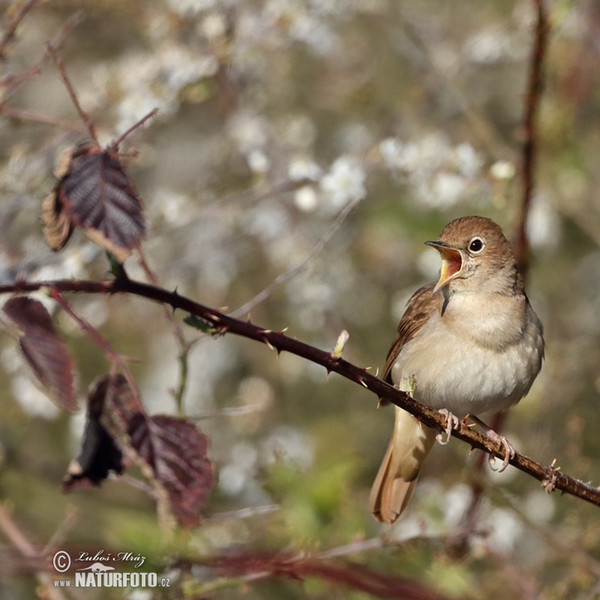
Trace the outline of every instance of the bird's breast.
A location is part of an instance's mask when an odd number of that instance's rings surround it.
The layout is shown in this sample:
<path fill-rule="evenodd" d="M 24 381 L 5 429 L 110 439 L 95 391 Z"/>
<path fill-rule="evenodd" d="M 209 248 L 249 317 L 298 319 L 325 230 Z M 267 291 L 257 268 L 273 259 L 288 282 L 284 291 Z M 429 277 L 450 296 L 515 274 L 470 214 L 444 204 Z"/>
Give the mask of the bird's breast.
<path fill-rule="evenodd" d="M 458 416 L 463 416 L 468 413 L 480 414 L 504 409 L 517 402 L 527 393 L 540 369 L 543 355 L 543 340 L 540 322 L 525 300 L 520 306 L 497 302 L 495 297 L 482 304 L 482 300 L 466 297 L 457 302 L 453 298 L 443 315 L 436 313 L 424 324 L 413 338 L 403 346 L 392 368 L 392 379 L 396 384 L 406 377 L 415 376 L 415 399 L 434 408 L 445 408 Z"/>

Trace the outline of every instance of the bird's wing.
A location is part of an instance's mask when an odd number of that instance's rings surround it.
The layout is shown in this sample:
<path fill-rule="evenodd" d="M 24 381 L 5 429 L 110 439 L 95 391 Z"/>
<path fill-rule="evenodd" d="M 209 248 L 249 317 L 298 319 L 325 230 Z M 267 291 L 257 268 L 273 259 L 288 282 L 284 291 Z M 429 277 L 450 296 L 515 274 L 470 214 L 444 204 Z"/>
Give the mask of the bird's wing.
<path fill-rule="evenodd" d="M 397 335 L 390 348 L 387 357 L 382 377 L 388 382 L 394 384 L 391 380 L 391 371 L 395 361 L 402 348 L 418 331 L 429 318 L 433 312 L 442 310 L 444 300 L 441 294 L 433 294 L 434 282 L 418 289 L 409 300 L 405 311 L 398 326 Z"/>

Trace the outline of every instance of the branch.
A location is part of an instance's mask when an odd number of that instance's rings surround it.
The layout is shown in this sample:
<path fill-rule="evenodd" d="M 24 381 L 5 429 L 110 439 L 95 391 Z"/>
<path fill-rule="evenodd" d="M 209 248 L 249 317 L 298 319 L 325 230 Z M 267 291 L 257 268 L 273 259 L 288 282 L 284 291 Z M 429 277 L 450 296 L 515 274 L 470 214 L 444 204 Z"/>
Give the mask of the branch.
<path fill-rule="evenodd" d="M 535 29 L 535 38 L 530 59 L 529 76 L 525 112 L 522 128 L 523 141 L 521 175 L 522 189 L 521 209 L 516 241 L 514 251 L 522 273 L 526 274 L 529 258 L 529 244 L 526 231 L 527 219 L 534 187 L 534 176 L 537 154 L 537 117 L 539 110 L 543 88 L 543 66 L 546 53 L 548 33 L 550 28 L 544 0 L 534 0 L 537 12 L 537 17 Z"/>
<path fill-rule="evenodd" d="M 122 278 L 110 281 L 63 280 L 40 282 L 19 281 L 8 285 L 0 285 L 0 293 L 24 293 L 46 288 L 61 292 L 77 292 L 93 294 L 107 294 L 128 293 L 169 305 L 174 309 L 180 309 L 207 321 L 212 327 L 215 334 L 231 333 L 263 343 L 278 352 L 286 351 L 322 366 L 329 372 L 334 372 L 374 393 L 381 399 L 385 399 L 412 414 L 428 427 L 446 430 L 447 418 L 436 411 L 414 400 L 408 395 L 361 368 L 335 355 L 278 332 L 257 326 L 248 321 L 241 321 L 173 292 L 129 279 Z M 509 460 L 511 465 L 540 481 L 547 491 L 557 489 L 575 496 L 600 507 L 600 489 L 562 473 L 554 464 L 543 465 L 519 453 Z M 504 459 L 504 452 L 500 444 L 483 433 L 473 430 L 463 422 L 458 430 L 453 430 L 452 435 L 474 448 L 479 449 L 500 459 Z"/>
<path fill-rule="evenodd" d="M 0 36 L 0 60 L 5 60 L 8 55 L 8 48 L 14 39 L 16 34 L 17 29 L 26 16 L 36 5 L 41 3 L 41 0 L 26 0 L 16 11 L 11 20 L 11 22 Z"/>

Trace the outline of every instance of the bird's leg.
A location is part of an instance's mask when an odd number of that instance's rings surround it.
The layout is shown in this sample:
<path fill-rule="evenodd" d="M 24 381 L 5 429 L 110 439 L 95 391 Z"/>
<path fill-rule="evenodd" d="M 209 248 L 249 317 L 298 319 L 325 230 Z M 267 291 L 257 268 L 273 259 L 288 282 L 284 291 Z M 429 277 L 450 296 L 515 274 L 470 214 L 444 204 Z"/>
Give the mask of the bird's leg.
<path fill-rule="evenodd" d="M 436 439 L 441 445 L 445 445 L 449 443 L 451 436 L 452 430 L 459 430 L 461 422 L 459 418 L 455 415 L 446 409 L 442 407 L 438 412 L 444 416 L 445 416 L 447 420 L 445 429 L 441 431 L 436 435 Z M 442 434 L 444 431 L 446 434 L 446 438 L 444 441 Z"/>
<path fill-rule="evenodd" d="M 497 433 L 477 417 L 471 414 L 469 417 L 485 430 L 485 434 L 497 443 L 498 443 L 504 452 L 504 458 L 501 466 L 497 469 L 494 468 L 494 461 L 495 457 L 491 454 L 488 455 L 488 461 L 491 469 L 498 472 L 503 472 L 507 467 L 511 459 L 515 457 L 516 453 L 515 449 L 505 436 Z"/>

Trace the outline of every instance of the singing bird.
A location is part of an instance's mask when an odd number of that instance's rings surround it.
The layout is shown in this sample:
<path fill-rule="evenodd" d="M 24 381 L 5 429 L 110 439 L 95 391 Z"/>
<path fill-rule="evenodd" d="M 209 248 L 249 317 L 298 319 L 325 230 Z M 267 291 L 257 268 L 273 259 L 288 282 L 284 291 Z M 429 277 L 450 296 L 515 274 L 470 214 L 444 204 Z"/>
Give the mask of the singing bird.
<path fill-rule="evenodd" d="M 505 410 L 526 395 L 541 368 L 544 352 L 543 328 L 525 293 L 523 279 L 511 247 L 499 226 L 488 218 L 469 216 L 451 221 L 442 231 L 437 241 L 424 242 L 440 251 L 442 262 L 439 280 L 417 290 L 410 299 L 399 324 L 396 338 L 389 351 L 383 376 L 389 382 L 412 395 L 415 400 L 452 416 L 477 415 Z M 375 519 L 392 524 L 407 506 L 417 481 L 420 469 L 435 440 L 436 431 L 424 426 L 409 413 L 395 406 L 395 422 L 392 437 L 371 491 L 370 505 Z"/>

